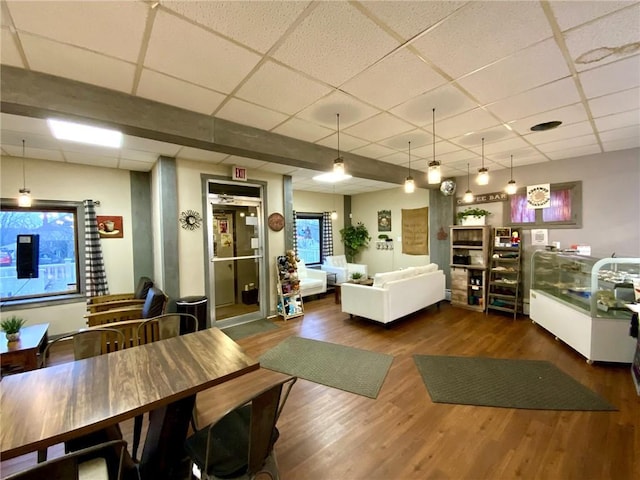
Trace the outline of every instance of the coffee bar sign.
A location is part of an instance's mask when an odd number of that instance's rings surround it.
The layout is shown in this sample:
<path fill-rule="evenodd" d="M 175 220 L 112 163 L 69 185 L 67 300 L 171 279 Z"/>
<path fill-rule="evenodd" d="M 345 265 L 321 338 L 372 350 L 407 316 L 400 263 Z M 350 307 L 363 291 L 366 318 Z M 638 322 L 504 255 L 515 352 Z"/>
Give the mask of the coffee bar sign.
<path fill-rule="evenodd" d="M 488 203 L 495 202 L 504 202 L 508 200 L 509 196 L 506 192 L 494 192 L 474 196 L 472 202 L 464 202 L 462 197 L 457 197 L 456 199 L 457 205 L 468 205 Z"/>

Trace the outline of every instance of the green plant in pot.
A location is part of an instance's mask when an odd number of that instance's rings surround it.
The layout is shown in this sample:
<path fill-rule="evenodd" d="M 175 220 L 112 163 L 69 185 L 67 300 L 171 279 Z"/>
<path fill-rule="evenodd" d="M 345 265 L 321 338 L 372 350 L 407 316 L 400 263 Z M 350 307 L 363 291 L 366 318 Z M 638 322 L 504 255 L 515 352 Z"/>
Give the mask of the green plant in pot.
<path fill-rule="evenodd" d="M 345 248 L 345 255 L 348 262 L 353 263 L 355 262 L 355 257 L 363 248 L 367 247 L 371 237 L 367 229 L 362 222 L 359 222 L 355 225 L 349 225 L 340 230 L 341 238 Z"/>
<path fill-rule="evenodd" d="M 473 207 L 469 207 L 463 211 L 457 212 L 456 217 L 459 225 L 468 217 L 484 217 L 491 214 L 491 212 L 487 210 L 481 208 Z"/>
<path fill-rule="evenodd" d="M 20 335 L 20 331 L 26 322 L 25 320 L 19 317 L 14 316 L 4 319 L 0 323 L 0 329 L 5 332 L 8 341 L 17 341 Z"/>
<path fill-rule="evenodd" d="M 358 272 L 355 272 L 351 274 L 351 280 L 356 283 L 358 283 L 363 280 L 364 277 L 362 273 Z"/>

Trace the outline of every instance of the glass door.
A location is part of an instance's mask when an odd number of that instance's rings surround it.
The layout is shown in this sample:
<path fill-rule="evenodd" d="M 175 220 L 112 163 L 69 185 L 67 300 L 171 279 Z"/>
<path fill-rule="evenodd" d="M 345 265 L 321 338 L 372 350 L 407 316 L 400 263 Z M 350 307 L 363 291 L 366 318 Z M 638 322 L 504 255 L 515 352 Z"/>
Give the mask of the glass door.
<path fill-rule="evenodd" d="M 264 271 L 262 205 L 260 198 L 256 198 L 228 195 L 209 195 L 209 244 L 211 264 L 210 273 L 210 297 L 212 301 L 212 311 L 216 326 L 228 326 L 263 317 L 261 305 L 261 289 L 263 282 L 262 276 Z"/>

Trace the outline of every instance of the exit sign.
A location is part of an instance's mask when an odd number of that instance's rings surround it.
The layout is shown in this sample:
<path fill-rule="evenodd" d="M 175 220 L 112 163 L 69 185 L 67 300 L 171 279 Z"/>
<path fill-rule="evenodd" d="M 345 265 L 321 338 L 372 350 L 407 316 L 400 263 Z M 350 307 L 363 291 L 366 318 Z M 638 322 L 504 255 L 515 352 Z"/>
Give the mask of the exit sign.
<path fill-rule="evenodd" d="M 243 167 L 235 166 L 232 169 L 232 179 L 234 180 L 247 181 L 247 169 Z"/>

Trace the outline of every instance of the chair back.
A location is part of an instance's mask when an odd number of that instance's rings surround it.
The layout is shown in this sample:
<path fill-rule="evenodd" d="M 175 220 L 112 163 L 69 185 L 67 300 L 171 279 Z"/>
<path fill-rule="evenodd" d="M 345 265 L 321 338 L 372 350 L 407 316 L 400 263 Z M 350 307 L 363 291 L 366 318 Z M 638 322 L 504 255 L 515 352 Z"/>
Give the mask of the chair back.
<path fill-rule="evenodd" d="M 347 263 L 346 256 L 344 255 L 336 255 L 332 256 L 329 256 L 325 257 L 325 264 L 331 266 L 345 268 L 347 267 Z"/>
<path fill-rule="evenodd" d="M 47 366 L 46 362 L 49 357 L 49 350 L 56 342 L 73 340 L 74 359 L 79 360 L 113 352 L 125 347 L 125 336 L 118 329 L 99 327 L 93 327 L 79 330 L 59 337 L 49 343 L 41 356 L 41 367 Z"/>
<path fill-rule="evenodd" d="M 138 326 L 137 337 L 140 345 L 177 336 L 188 333 L 192 333 L 197 330 L 198 322 L 197 317 L 191 314 L 183 313 L 168 313 L 145 320 Z"/>
<path fill-rule="evenodd" d="M 62 456 L 36 465 L 24 471 L 5 477 L 5 480 L 39 480 L 48 479 L 53 480 L 62 479 L 66 480 L 97 479 L 120 480 L 122 476 L 124 455 L 127 443 L 123 440 L 113 440 L 67 454 Z"/>
<path fill-rule="evenodd" d="M 134 292 L 134 298 L 139 299 L 146 299 L 149 289 L 154 286 L 154 282 L 149 278 L 145 276 L 141 276 Z"/>
<path fill-rule="evenodd" d="M 162 290 L 154 286 L 149 288 L 144 305 L 143 305 L 141 318 L 149 318 L 156 317 L 165 313 L 165 309 L 167 301 L 167 297 Z"/>

